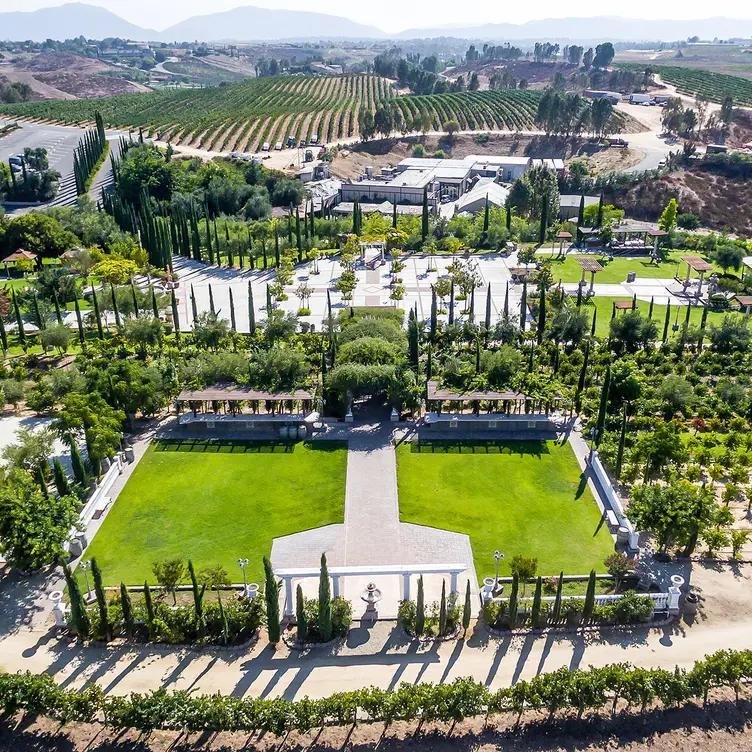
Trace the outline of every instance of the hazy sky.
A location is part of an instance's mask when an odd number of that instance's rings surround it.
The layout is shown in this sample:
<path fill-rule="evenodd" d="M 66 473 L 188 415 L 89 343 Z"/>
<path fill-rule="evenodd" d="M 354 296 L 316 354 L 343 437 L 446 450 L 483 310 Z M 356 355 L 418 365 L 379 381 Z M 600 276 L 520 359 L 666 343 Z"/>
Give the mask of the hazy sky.
<path fill-rule="evenodd" d="M 270 0 L 248 3 L 241 0 L 162 0 L 82 0 L 87 3 L 103 6 L 132 22 L 144 27 L 160 30 L 188 17 L 226 10 L 242 5 L 254 5 L 271 8 L 313 11 L 343 16 L 359 22 L 376 26 L 389 33 L 415 27 L 507 22 L 520 23 L 535 19 L 580 16 L 604 15 L 608 12 L 605 6 L 564 5 L 558 0 L 538 0 L 534 3 L 477 1 L 469 3 L 453 0 L 358 0 Z M 685 0 L 673 15 L 670 6 L 651 0 L 633 0 L 628 3 L 609 6 L 611 13 L 633 18 L 658 19 L 675 16 L 687 19 L 713 16 L 752 19 L 752 4 L 746 0 L 732 0 L 710 5 L 704 0 Z M 0 0 L 0 11 L 29 10 L 63 4 L 67 0 Z"/>

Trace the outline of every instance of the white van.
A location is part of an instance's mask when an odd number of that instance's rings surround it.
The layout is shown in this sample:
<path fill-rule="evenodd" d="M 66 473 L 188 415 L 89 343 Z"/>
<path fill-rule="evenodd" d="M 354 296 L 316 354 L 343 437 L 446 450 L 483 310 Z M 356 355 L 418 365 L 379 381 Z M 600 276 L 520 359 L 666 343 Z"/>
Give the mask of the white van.
<path fill-rule="evenodd" d="M 262 151 L 267 152 L 270 150 L 270 146 L 269 142 L 264 142 L 262 146 Z"/>

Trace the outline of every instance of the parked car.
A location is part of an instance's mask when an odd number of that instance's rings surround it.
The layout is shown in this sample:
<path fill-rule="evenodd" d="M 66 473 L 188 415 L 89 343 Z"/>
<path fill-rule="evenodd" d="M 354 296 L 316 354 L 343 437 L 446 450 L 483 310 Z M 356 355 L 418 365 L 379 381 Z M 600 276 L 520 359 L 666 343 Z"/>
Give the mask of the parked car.
<path fill-rule="evenodd" d="M 283 147 L 283 145 L 281 141 L 278 141 L 275 145 L 275 151 L 281 151 Z"/>
<path fill-rule="evenodd" d="M 262 151 L 267 152 L 270 150 L 270 143 L 268 142 L 264 142 L 262 146 Z"/>
<path fill-rule="evenodd" d="M 287 140 L 287 148 L 294 148 L 296 143 L 295 137 L 293 136 L 289 136 Z"/>
<path fill-rule="evenodd" d="M 310 140 L 310 144 L 315 145 L 318 143 L 318 135 L 316 134 L 312 134 Z"/>

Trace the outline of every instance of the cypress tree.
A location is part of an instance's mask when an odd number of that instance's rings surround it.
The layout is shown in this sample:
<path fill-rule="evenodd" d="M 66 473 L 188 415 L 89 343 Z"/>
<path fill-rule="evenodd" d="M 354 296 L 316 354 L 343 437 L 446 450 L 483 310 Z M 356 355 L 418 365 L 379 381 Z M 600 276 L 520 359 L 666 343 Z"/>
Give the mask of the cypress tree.
<path fill-rule="evenodd" d="M 91 629 L 91 623 L 86 608 L 85 602 L 81 592 L 79 584 L 67 563 L 63 563 L 63 569 L 69 596 L 71 613 L 71 621 L 79 639 L 83 639 L 89 636 Z"/>
<path fill-rule="evenodd" d="M 150 289 L 151 294 L 152 310 L 153 315 L 155 319 L 159 320 L 160 316 L 159 315 L 159 310 L 155 290 L 153 286 L 151 286 Z"/>
<path fill-rule="evenodd" d="M 191 287 L 191 300 L 192 312 L 193 321 L 194 323 L 198 316 L 197 304 L 194 289 L 192 284 Z"/>
<path fill-rule="evenodd" d="M 38 295 L 34 291 L 32 301 L 34 309 L 36 323 L 38 328 L 40 331 L 46 328 L 46 323 L 43 318 L 40 311 L 39 306 Z"/>
<path fill-rule="evenodd" d="M 296 241 L 298 249 L 298 255 L 299 261 L 301 261 L 302 247 L 300 214 L 299 207 L 296 211 L 295 224 L 295 229 Z M 279 258 L 277 254 L 277 265 L 279 268 Z"/>
<path fill-rule="evenodd" d="M 140 313 L 136 289 L 134 282 L 131 279 L 131 288 L 134 310 L 135 318 L 139 318 Z M 191 285 L 191 291 L 193 288 Z"/>
<path fill-rule="evenodd" d="M 206 588 L 206 584 L 199 586 L 192 560 L 188 559 L 188 569 L 191 581 L 192 591 L 194 602 L 195 622 L 199 636 L 203 636 L 204 627 L 203 610 L 203 600 Z"/>
<path fill-rule="evenodd" d="M 109 622 L 107 601 L 103 583 L 102 574 L 101 570 L 95 558 L 91 558 L 91 569 L 99 614 L 101 635 L 102 639 L 108 641 L 111 637 L 111 628 Z"/>
<path fill-rule="evenodd" d="M 481 366 L 481 352 L 480 339 L 476 338 L 475 344 L 476 346 L 476 351 L 475 366 L 476 374 L 480 374 Z"/>
<path fill-rule="evenodd" d="M 538 346 L 542 345 L 545 330 L 546 316 L 546 294 L 545 285 L 541 282 L 540 289 L 539 314 L 538 325 L 537 340 Z"/>
<path fill-rule="evenodd" d="M 265 271 L 268 267 L 268 259 L 265 242 L 264 238 L 262 238 L 261 240 L 262 254 L 263 268 Z"/>
<path fill-rule="evenodd" d="M 447 629 L 447 612 L 446 589 L 446 581 L 442 579 L 442 587 L 440 603 L 439 618 L 439 636 L 445 636 Z"/>
<path fill-rule="evenodd" d="M 596 574 L 595 570 L 591 570 L 589 577 L 583 612 L 583 618 L 586 623 L 590 621 L 594 612 L 596 584 Z"/>
<path fill-rule="evenodd" d="M 523 289 L 521 298 L 520 313 L 520 329 L 524 332 L 526 328 L 527 300 L 527 282 L 526 278 L 523 282 Z"/>
<path fill-rule="evenodd" d="M 584 389 L 588 365 L 590 350 L 590 342 L 587 342 L 585 349 L 584 357 L 579 376 L 576 395 L 576 400 L 577 412 L 579 412 L 581 404 L 581 394 Z"/>
<path fill-rule="evenodd" d="M 2 345 L 3 355 L 5 355 L 8 349 L 8 342 L 6 330 L 1 316 L 0 317 L 0 344 Z"/>
<path fill-rule="evenodd" d="M 490 220 L 489 209 L 489 205 L 488 196 L 486 196 L 485 205 L 483 225 L 483 233 L 487 233 L 489 229 Z"/>
<path fill-rule="evenodd" d="M 17 327 L 17 333 L 18 339 L 23 349 L 26 350 L 27 342 L 23 322 L 19 305 L 14 288 L 11 288 L 11 295 Z"/>
<path fill-rule="evenodd" d="M 474 323 L 475 296 L 475 287 L 473 287 L 471 293 L 469 309 L 469 319 L 470 323 Z"/>
<path fill-rule="evenodd" d="M 451 326 L 454 322 L 455 293 L 454 292 L 454 282 L 452 282 L 450 289 L 450 299 L 448 317 L 448 322 Z"/>
<path fill-rule="evenodd" d="M 539 246 L 541 246 L 545 243 L 549 219 L 549 203 L 548 196 L 546 193 L 543 197 L 543 201 L 541 209 L 541 215 L 539 233 Z"/>
<path fill-rule="evenodd" d="M 352 232 L 353 235 L 358 235 L 358 205 L 359 203 L 357 198 L 355 198 L 353 206 Z"/>
<path fill-rule="evenodd" d="M 52 291 L 53 293 L 53 302 L 55 310 L 56 319 L 58 324 L 63 324 L 63 321 L 57 291 L 54 287 Z"/>
<path fill-rule="evenodd" d="M 601 391 L 599 410 L 596 426 L 596 440 L 595 438 L 596 447 L 599 446 L 604 430 L 607 412 L 611 378 L 610 365 L 607 365 L 604 380 Z"/>
<path fill-rule="evenodd" d="M 597 308 L 596 308 L 593 315 L 591 327 L 591 337 L 595 337 L 596 328 L 597 316 Z"/>
<path fill-rule="evenodd" d="M 308 636 L 308 624 L 305 612 L 305 607 L 302 589 L 299 583 L 296 590 L 296 609 L 297 631 L 298 642 L 305 643 Z"/>
<path fill-rule="evenodd" d="M 71 461 L 73 474 L 76 481 L 85 491 L 88 485 L 89 479 L 80 451 L 76 442 L 69 433 L 67 441 L 71 449 Z"/>
<path fill-rule="evenodd" d="M 419 577 L 418 584 L 416 605 L 415 628 L 415 632 L 416 636 L 421 636 L 425 629 L 425 611 L 424 588 L 423 578 L 422 575 Z"/>
<path fill-rule="evenodd" d="M 698 342 L 698 352 L 702 351 L 704 337 L 706 326 L 708 314 L 708 308 L 704 307 L 701 319 L 699 335 Z"/>
<path fill-rule="evenodd" d="M 626 413 L 626 406 L 624 406 L 622 418 L 621 428 L 615 470 L 615 476 L 618 481 L 621 476 L 625 441 L 627 420 Z"/>
<path fill-rule="evenodd" d="M 269 285 L 267 283 L 266 288 L 266 304 L 267 314 L 269 316 L 274 309 L 271 292 Z"/>
<path fill-rule="evenodd" d="M 485 314 L 485 326 L 486 334 L 488 337 L 488 331 L 489 333 L 491 328 L 492 308 L 491 286 L 490 282 L 487 289 L 486 303 Z"/>
<path fill-rule="evenodd" d="M 279 611 L 279 586 L 273 572 L 271 564 L 268 558 L 264 556 L 263 563 L 265 574 L 265 593 L 267 624 L 268 635 L 270 643 L 277 644 L 281 638 Z"/>
<path fill-rule="evenodd" d="M 510 205 L 506 210 L 506 226 L 507 232 L 511 237 L 512 223 L 512 208 Z"/>
<path fill-rule="evenodd" d="M 509 281 L 506 282 L 505 293 L 503 312 L 504 317 L 506 320 L 509 316 Z"/>
<path fill-rule="evenodd" d="M 654 304 L 654 298 L 652 295 L 651 298 L 648 315 L 648 320 L 652 320 Z"/>
<path fill-rule="evenodd" d="M 421 227 L 422 237 L 422 241 L 425 242 L 429 233 L 429 222 L 428 199 L 427 185 L 424 189 L 423 197 L 422 220 Z"/>
<path fill-rule="evenodd" d="M 637 309 L 637 301 L 636 294 L 633 295 L 632 306 L 632 311 L 636 311 Z"/>
<path fill-rule="evenodd" d="M 155 617 L 153 601 L 150 588 L 145 580 L 143 588 L 144 601 L 147 619 L 147 625 L 151 632 L 151 627 Z"/>
<path fill-rule="evenodd" d="M 577 221 L 578 229 L 582 227 L 584 223 L 584 215 L 585 205 L 584 194 L 582 194 L 579 206 L 578 213 L 578 217 Z"/>
<path fill-rule="evenodd" d="M 578 310 L 581 308 L 582 300 L 583 286 L 579 284 L 578 283 L 577 297 L 576 306 Z"/>
<path fill-rule="evenodd" d="M 417 375 L 419 371 L 419 333 L 417 320 L 412 309 L 411 310 L 408 325 L 409 350 L 411 365 Z"/>
<path fill-rule="evenodd" d="M 398 226 L 397 219 L 397 207 L 396 203 L 393 204 L 392 223 L 392 227 L 396 230 Z"/>
<path fill-rule="evenodd" d="M 432 285 L 431 290 L 432 295 L 431 302 L 430 334 L 431 341 L 435 341 L 437 332 L 437 298 L 435 290 Z"/>
<path fill-rule="evenodd" d="M 465 635 L 469 627 L 472 614 L 472 606 L 471 595 L 470 580 L 468 579 L 466 583 L 466 589 L 465 598 L 462 616 L 462 623 Z"/>
<path fill-rule="evenodd" d="M 120 587 L 121 605 L 124 625 L 126 633 L 129 637 L 133 636 L 135 628 L 135 621 L 132 603 L 129 593 L 124 583 L 121 582 Z"/>
<path fill-rule="evenodd" d="M 36 465 L 35 471 L 36 479 L 42 493 L 45 497 L 49 497 L 49 491 L 47 483 L 45 476 L 45 464 L 40 463 Z"/>
<path fill-rule="evenodd" d="M 115 290 L 114 285 L 110 282 L 110 288 L 113 305 L 113 312 L 114 312 L 116 328 L 119 330 L 122 324 L 120 317 L 119 310 L 117 303 Z"/>
<path fill-rule="evenodd" d="M 104 340 L 104 334 L 98 301 L 96 293 L 92 285 L 91 289 L 92 293 L 92 299 L 96 320 L 99 340 Z"/>
<path fill-rule="evenodd" d="M 518 601 L 519 579 L 518 574 L 513 575 L 512 587 L 508 607 L 508 615 L 511 629 L 513 629 L 517 622 L 518 610 Z"/>
<path fill-rule="evenodd" d="M 251 281 L 249 279 L 248 284 L 248 305 L 249 327 L 249 332 L 251 336 L 255 335 L 256 329 L 255 312 L 252 285 Z"/>
<path fill-rule="evenodd" d="M 207 249 L 209 257 L 209 261 L 212 266 L 214 263 L 214 251 L 212 247 L 211 230 L 209 216 L 208 205 L 207 203 L 205 213 L 206 236 L 207 242 Z"/>
<path fill-rule="evenodd" d="M 663 343 L 666 343 L 668 340 L 668 331 L 670 323 L 671 303 L 670 305 L 670 299 L 667 304 L 666 312 L 664 322 L 663 334 L 662 339 Z"/>
<path fill-rule="evenodd" d="M 432 347 L 430 343 L 429 344 L 428 349 L 426 371 L 426 376 L 427 380 L 431 380 L 433 375 L 432 370 L 433 370 L 432 363 Z"/>
<path fill-rule="evenodd" d="M 603 213 L 604 195 L 602 190 L 601 192 L 598 206 L 597 215 L 596 226 L 601 227 L 603 223 Z"/>
<path fill-rule="evenodd" d="M 332 611 L 330 587 L 326 555 L 322 553 L 321 560 L 321 566 L 319 586 L 319 603 L 318 626 L 319 635 L 322 642 L 328 642 L 332 637 Z"/>
<path fill-rule="evenodd" d="M 542 577 L 538 575 L 536 582 L 536 586 L 533 601 L 531 617 L 532 627 L 537 628 L 540 621 L 541 608 L 542 590 Z"/>
<path fill-rule="evenodd" d="M 179 315 L 176 297 L 174 289 L 171 292 L 171 303 L 173 323 L 174 329 L 176 336 L 177 342 L 180 343 L 181 333 L 180 326 Z"/>
<path fill-rule="evenodd" d="M 232 331 L 237 332 L 235 309 L 232 289 L 231 287 L 228 289 L 229 293 L 230 316 L 231 318 L 231 327 Z"/>
<path fill-rule="evenodd" d="M 53 476 L 56 489 L 60 497 L 69 495 L 70 491 L 69 484 L 65 470 L 58 457 L 53 459 Z"/>
<path fill-rule="evenodd" d="M 562 604 L 563 572 L 561 570 L 558 580 L 556 593 L 552 615 L 553 624 L 557 624 L 560 620 L 561 616 Z"/>
<path fill-rule="evenodd" d="M 211 283 L 208 284 L 209 302 L 210 311 L 212 314 L 216 314 L 212 288 Z"/>

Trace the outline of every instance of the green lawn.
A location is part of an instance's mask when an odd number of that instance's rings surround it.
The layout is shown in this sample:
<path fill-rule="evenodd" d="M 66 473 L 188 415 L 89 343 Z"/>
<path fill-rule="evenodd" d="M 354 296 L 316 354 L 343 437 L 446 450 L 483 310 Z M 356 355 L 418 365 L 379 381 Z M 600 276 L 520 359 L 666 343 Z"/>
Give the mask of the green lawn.
<path fill-rule="evenodd" d="M 596 296 L 588 301 L 583 307 L 589 318 L 592 318 L 593 310 L 597 308 L 596 336 L 603 338 L 609 336 L 614 301 L 624 301 L 630 299 L 626 297 L 605 297 Z M 671 306 L 669 338 L 681 336 L 681 329 L 685 320 L 687 310 L 685 306 Z M 654 304 L 652 317 L 658 327 L 658 341 L 662 338 L 667 305 Z M 708 311 L 707 327 L 719 324 L 725 316 L 737 317 L 743 315 L 736 311 L 726 312 L 720 312 Z M 690 325 L 699 326 L 701 322 L 703 307 L 696 306 L 692 308 L 690 315 Z M 637 300 L 637 308 L 643 315 L 647 316 L 650 308 L 650 302 Z M 677 321 L 677 311 L 678 317 L 679 330 L 675 332 L 672 327 Z M 616 316 L 623 315 L 624 311 L 618 311 Z"/>
<path fill-rule="evenodd" d="M 604 573 L 603 558 L 614 550 L 614 545 L 570 446 L 551 441 L 500 441 L 424 442 L 400 445 L 397 450 L 400 520 L 469 534 L 478 577 L 494 576 L 494 549 L 506 554 L 499 573 L 508 575 L 510 561 L 515 554 L 537 557 L 539 574 L 587 574 L 592 568 Z"/>
<path fill-rule="evenodd" d="M 86 553 L 87 558 L 96 557 L 107 585 L 137 585 L 148 579 L 153 582 L 152 562 L 172 557 L 191 558 L 197 570 L 222 563 L 235 583 L 243 580 L 237 564 L 238 557 L 249 558 L 248 580 L 263 583 L 262 556 L 270 554 L 273 538 L 334 523 L 343 523 L 347 442 L 308 442 L 159 441 L 152 445 L 138 465 Z"/>
<path fill-rule="evenodd" d="M 615 257 L 610 263 L 606 258 L 599 255 L 587 254 L 587 258 L 596 258 L 604 268 L 603 272 L 596 272 L 595 279 L 596 284 L 613 284 L 626 282 L 628 273 L 634 271 L 639 279 L 653 278 L 666 279 L 673 279 L 677 273 L 677 266 L 682 256 L 693 255 L 702 255 L 695 251 L 679 251 L 671 254 L 666 261 L 659 263 L 651 262 L 647 256 L 636 258 Z M 564 259 L 557 259 L 555 255 L 539 254 L 538 259 L 550 258 L 552 263 L 553 280 L 568 283 L 578 282 L 582 276 L 582 269 L 576 258 L 585 255 L 572 250 Z M 682 278 L 686 275 L 686 264 L 680 263 L 679 272 Z M 586 281 L 590 283 L 590 273 L 586 273 Z M 721 267 L 716 267 L 715 272 L 722 273 Z M 697 273 L 693 272 L 692 277 L 697 279 Z"/>

